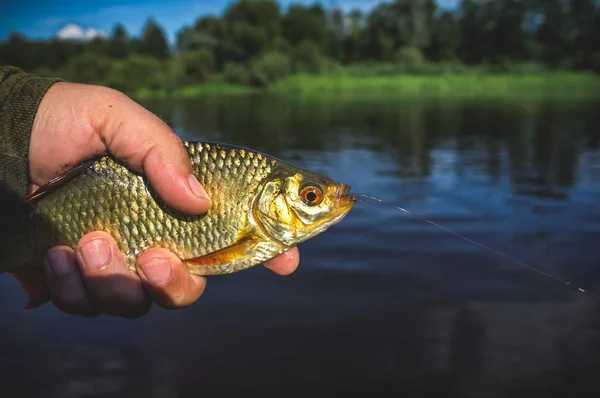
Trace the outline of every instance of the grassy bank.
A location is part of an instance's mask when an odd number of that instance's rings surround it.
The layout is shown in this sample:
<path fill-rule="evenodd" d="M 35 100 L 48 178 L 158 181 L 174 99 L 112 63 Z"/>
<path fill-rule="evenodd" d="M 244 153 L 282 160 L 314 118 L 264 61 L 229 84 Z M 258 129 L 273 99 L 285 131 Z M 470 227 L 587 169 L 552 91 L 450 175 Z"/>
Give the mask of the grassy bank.
<path fill-rule="evenodd" d="M 421 76 L 409 75 L 365 77 L 337 76 L 293 76 L 278 82 L 269 89 L 275 92 L 303 96 L 322 96 L 329 95 L 338 97 L 369 96 L 393 96 L 410 97 L 433 96 L 456 97 L 502 97 L 506 96 L 533 97 L 544 96 L 563 97 L 600 96 L 600 77 L 592 74 L 555 73 L 553 74 L 518 75 L 455 75 Z"/>
<path fill-rule="evenodd" d="M 320 97 L 329 96 L 338 98 L 383 97 L 423 97 L 428 96 L 492 98 L 512 97 L 537 98 L 547 97 L 562 98 L 600 97 L 600 76 L 592 74 L 578 73 L 544 73 L 531 75 L 513 74 L 483 75 L 468 74 L 424 76 L 420 75 L 407 75 L 362 77 L 342 75 L 292 75 L 275 83 L 264 90 L 270 93 L 307 97 Z M 174 89 L 169 93 L 162 91 L 141 90 L 137 92 L 137 98 L 163 97 L 167 96 L 188 98 L 206 95 L 220 95 L 243 94 L 261 91 L 258 89 L 221 83 L 207 83 Z"/>
<path fill-rule="evenodd" d="M 246 94 L 256 92 L 256 89 L 247 86 L 235 85 L 224 83 L 209 83 L 185 86 L 169 90 L 153 90 L 142 88 L 135 93 L 134 97 L 141 99 L 154 98 L 176 97 L 179 98 L 192 98 L 210 95 L 233 95 Z"/>

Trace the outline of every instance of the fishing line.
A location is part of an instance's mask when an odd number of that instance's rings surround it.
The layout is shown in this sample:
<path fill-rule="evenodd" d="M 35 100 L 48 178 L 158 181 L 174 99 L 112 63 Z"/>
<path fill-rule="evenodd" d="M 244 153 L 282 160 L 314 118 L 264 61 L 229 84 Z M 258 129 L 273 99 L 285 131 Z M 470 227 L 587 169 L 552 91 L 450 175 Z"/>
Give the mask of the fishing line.
<path fill-rule="evenodd" d="M 473 240 L 450 229 L 442 225 L 418 215 L 404 208 L 385 202 L 378 198 L 363 194 L 362 193 L 352 194 L 354 198 L 363 202 L 375 202 L 395 208 L 413 217 L 439 228 L 455 236 L 479 247 L 490 252 L 506 259 L 514 263 L 522 266 L 528 269 L 565 285 L 572 286 L 571 282 L 567 281 L 533 266 L 508 255 L 483 244 Z M 595 293 L 593 291 L 572 285 L 579 291 L 586 293 L 586 292 Z M 361 200 L 356 196 L 365 198 Z"/>

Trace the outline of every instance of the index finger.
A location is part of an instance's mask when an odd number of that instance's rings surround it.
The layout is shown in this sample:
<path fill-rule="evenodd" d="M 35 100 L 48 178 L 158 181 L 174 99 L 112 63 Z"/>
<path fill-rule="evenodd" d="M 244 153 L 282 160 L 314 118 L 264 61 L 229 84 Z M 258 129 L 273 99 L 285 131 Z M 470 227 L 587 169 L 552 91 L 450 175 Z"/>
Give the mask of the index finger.
<path fill-rule="evenodd" d="M 211 202 L 206 192 L 193 173 L 189 158 L 179 137 L 158 117 L 120 92 L 113 90 L 98 106 L 101 111 L 95 119 L 97 133 L 111 154 L 132 168 L 146 175 L 152 186 L 168 205 L 190 214 L 200 214 L 205 212 L 211 207 Z"/>

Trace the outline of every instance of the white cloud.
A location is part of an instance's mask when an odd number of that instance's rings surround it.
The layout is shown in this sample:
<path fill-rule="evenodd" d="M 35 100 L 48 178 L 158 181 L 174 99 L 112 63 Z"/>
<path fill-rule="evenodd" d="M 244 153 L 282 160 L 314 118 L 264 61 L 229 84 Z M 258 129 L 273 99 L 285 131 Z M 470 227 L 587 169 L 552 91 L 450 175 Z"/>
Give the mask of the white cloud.
<path fill-rule="evenodd" d="M 97 37 L 104 37 L 107 35 L 102 31 L 91 27 L 85 28 L 75 24 L 68 24 L 63 27 L 57 32 L 57 38 L 65 40 L 90 40 Z"/>

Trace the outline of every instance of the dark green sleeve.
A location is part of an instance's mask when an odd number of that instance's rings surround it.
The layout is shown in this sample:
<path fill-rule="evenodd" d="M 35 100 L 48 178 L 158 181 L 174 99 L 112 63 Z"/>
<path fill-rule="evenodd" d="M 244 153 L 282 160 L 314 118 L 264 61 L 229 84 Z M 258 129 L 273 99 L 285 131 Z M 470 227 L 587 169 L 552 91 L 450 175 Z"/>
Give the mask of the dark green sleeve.
<path fill-rule="evenodd" d="M 26 193 L 28 174 L 28 156 L 30 136 L 33 123 L 39 104 L 49 87 L 60 79 L 43 78 L 30 75 L 15 67 L 7 66 L 0 66 L 0 194 L 5 194 L 23 199 Z"/>

